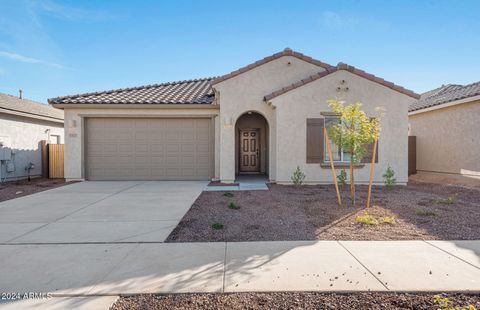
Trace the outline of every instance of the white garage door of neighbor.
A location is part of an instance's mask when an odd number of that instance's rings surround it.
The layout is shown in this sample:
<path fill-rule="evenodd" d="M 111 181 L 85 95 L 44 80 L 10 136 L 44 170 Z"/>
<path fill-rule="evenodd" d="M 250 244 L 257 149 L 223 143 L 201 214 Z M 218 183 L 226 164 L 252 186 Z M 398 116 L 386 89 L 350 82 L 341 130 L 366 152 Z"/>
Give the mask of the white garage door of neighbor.
<path fill-rule="evenodd" d="M 212 178 L 213 170 L 213 132 L 211 119 L 204 118 L 86 118 L 86 175 L 88 180 L 208 180 Z"/>

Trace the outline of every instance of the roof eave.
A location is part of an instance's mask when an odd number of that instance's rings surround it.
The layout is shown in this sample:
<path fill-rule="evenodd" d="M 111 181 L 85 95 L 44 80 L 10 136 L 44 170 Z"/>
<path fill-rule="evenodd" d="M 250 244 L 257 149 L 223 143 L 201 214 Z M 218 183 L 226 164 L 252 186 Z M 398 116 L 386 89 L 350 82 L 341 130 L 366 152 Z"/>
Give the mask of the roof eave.
<path fill-rule="evenodd" d="M 237 76 L 258 67 L 262 65 L 280 58 L 286 56 L 291 56 L 299 59 L 313 64 L 326 69 L 332 67 L 332 66 L 328 64 L 315 59 L 298 52 L 294 51 L 289 48 L 283 49 L 283 51 L 264 58 L 234 71 L 219 77 L 215 78 L 211 83 L 212 86 Z"/>
<path fill-rule="evenodd" d="M 374 75 L 346 64 L 340 63 L 337 66 L 328 68 L 324 71 L 318 73 L 301 80 L 300 81 L 283 88 L 265 96 L 263 101 L 269 101 L 292 90 L 307 84 L 331 74 L 340 70 L 344 70 L 386 87 L 415 99 L 419 99 L 420 95 L 412 91 L 388 81 L 385 80 Z"/>
<path fill-rule="evenodd" d="M 79 108 L 80 109 L 90 108 L 111 109 L 122 109 L 120 108 L 133 109 L 143 108 L 150 109 L 219 109 L 219 105 L 209 104 L 152 104 L 130 103 L 121 104 L 112 103 L 108 104 L 96 103 L 51 103 L 51 105 L 57 108 L 62 109 L 68 108 L 71 109 Z"/>
<path fill-rule="evenodd" d="M 60 123 L 64 124 L 64 119 L 62 118 L 55 118 L 57 117 L 43 115 L 21 111 L 8 109 L 0 107 L 0 113 L 2 113 L 30 118 L 35 119 L 53 122 Z"/>
<path fill-rule="evenodd" d="M 409 111 L 408 115 L 414 115 L 431 111 L 449 107 L 465 103 L 467 103 L 480 100 L 480 95 L 476 95 L 474 96 L 460 99 L 443 103 L 437 104 L 422 108 L 411 110 Z"/>

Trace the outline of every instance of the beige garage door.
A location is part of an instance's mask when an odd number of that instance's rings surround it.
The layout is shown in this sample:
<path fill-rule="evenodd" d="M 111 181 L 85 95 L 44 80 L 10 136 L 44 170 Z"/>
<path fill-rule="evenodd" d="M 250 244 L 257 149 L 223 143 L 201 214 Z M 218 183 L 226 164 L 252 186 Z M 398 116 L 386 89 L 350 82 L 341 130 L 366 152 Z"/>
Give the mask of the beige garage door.
<path fill-rule="evenodd" d="M 86 123 L 86 172 L 88 180 L 207 180 L 212 178 L 213 164 L 213 140 L 211 119 L 173 118 L 154 119 L 128 118 L 87 118 Z"/>

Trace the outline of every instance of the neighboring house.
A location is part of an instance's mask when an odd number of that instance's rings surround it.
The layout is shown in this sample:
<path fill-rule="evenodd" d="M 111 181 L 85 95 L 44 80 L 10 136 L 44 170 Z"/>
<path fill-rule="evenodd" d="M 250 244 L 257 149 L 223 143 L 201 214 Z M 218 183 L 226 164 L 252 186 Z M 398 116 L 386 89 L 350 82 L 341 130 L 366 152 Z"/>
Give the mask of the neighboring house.
<path fill-rule="evenodd" d="M 453 174 L 480 177 L 480 82 L 467 85 L 445 85 L 421 95 L 421 99 L 411 105 L 409 111 L 410 135 L 416 136 L 416 159 L 417 171 Z"/>
<path fill-rule="evenodd" d="M 63 143 L 64 139 L 63 111 L 40 103 L 5 94 L 0 93 L 0 180 L 15 180 L 25 178 L 29 176 L 40 176 L 42 172 L 41 150 L 40 143 L 43 139 L 52 143 Z"/>
<path fill-rule="evenodd" d="M 408 106 L 419 98 L 417 94 L 346 64 L 332 66 L 289 49 L 280 52 L 221 77 L 160 84 L 54 98 L 49 100 L 52 105 L 65 110 L 66 148 L 65 178 L 72 180 L 220 180 L 227 183 L 234 182 L 237 174 L 266 174 L 271 181 L 279 183 L 291 183 L 291 175 L 298 165 L 306 175 L 306 183 L 330 183 L 332 178 L 324 147 L 323 126 L 336 120 L 326 101 L 339 96 L 350 103 L 361 101 L 366 112 L 373 116 L 375 107 L 382 107 L 387 111 L 382 120 L 382 135 L 380 139 L 375 183 L 382 182 L 381 174 L 390 164 L 396 172 L 399 183 L 407 183 Z M 357 179 L 361 182 L 368 182 L 371 164 L 365 163 L 358 166 Z M 348 153 L 337 150 L 335 156 L 337 167 L 346 167 Z"/>

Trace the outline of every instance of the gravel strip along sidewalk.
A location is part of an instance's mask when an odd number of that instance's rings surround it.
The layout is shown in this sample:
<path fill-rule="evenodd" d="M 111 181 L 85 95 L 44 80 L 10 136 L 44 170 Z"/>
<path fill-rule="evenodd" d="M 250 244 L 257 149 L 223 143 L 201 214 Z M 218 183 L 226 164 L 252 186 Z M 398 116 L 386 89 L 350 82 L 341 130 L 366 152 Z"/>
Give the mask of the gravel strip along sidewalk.
<path fill-rule="evenodd" d="M 330 294 L 307 292 L 284 292 L 282 293 L 245 293 L 223 294 L 189 294 L 167 295 L 140 295 L 128 297 L 122 297 L 112 306 L 111 310 L 142 309 L 247 309 L 368 309 L 374 310 L 407 309 L 439 309 L 439 304 L 434 302 L 434 294 L 380 293 L 370 293 Z M 449 298 L 452 307 L 462 307 L 471 305 L 480 308 L 480 295 L 456 294 L 442 294 L 440 298 Z"/>

